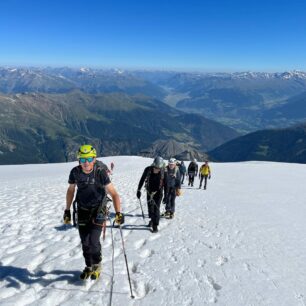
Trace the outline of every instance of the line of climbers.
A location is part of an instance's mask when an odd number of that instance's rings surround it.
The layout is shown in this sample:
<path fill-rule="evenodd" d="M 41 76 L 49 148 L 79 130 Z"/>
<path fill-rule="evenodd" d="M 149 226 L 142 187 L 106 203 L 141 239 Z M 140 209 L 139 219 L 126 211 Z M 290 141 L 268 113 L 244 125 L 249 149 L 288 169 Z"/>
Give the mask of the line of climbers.
<path fill-rule="evenodd" d="M 68 181 L 69 184 L 66 195 L 66 207 L 64 213 L 64 223 L 71 223 L 71 207 L 73 204 L 73 221 L 77 220 L 79 234 L 86 266 L 80 276 L 81 279 L 95 279 L 100 277 L 102 256 L 100 238 L 103 230 L 105 233 L 106 220 L 108 217 L 109 211 L 108 202 L 112 201 L 115 212 L 115 223 L 120 225 L 124 223 L 124 216 L 121 211 L 121 204 L 119 196 L 115 188 L 110 179 L 114 166 L 111 162 L 111 170 L 102 162 L 96 159 L 97 155 L 96 150 L 90 145 L 82 145 L 79 149 L 77 155 L 79 164 L 71 170 Z M 168 219 L 173 219 L 175 211 L 175 201 L 176 197 L 181 195 L 181 186 L 184 182 L 186 171 L 188 174 L 188 185 L 193 186 L 195 178 L 198 172 L 198 167 L 196 159 L 190 162 L 187 172 L 184 162 L 180 162 L 173 158 L 170 159 L 167 166 L 162 157 L 156 157 L 152 165 L 145 168 L 139 182 L 136 195 L 140 202 L 142 187 L 145 185 L 147 201 L 148 212 L 150 220 L 148 226 L 152 228 L 153 233 L 158 232 L 158 227 L 160 219 L 160 206 L 162 201 L 165 206 L 165 211 L 163 216 Z M 210 169 L 207 161 L 201 167 L 199 172 L 200 184 L 200 189 L 204 178 L 204 189 L 207 189 L 207 178 L 211 177 Z"/>

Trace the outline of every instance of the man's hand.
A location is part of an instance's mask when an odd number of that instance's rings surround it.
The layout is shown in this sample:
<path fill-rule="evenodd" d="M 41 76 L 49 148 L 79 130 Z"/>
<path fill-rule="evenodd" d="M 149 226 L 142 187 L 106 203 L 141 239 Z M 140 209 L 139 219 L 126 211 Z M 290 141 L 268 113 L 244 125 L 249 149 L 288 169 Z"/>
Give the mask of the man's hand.
<path fill-rule="evenodd" d="M 118 212 L 116 213 L 115 222 L 118 224 L 123 224 L 124 222 L 124 215 L 122 213 Z"/>
<path fill-rule="evenodd" d="M 180 196 L 182 193 L 180 189 L 176 189 L 176 196 Z"/>
<path fill-rule="evenodd" d="M 70 224 L 71 222 L 71 213 L 69 209 L 65 209 L 63 217 L 65 225 L 66 224 Z"/>

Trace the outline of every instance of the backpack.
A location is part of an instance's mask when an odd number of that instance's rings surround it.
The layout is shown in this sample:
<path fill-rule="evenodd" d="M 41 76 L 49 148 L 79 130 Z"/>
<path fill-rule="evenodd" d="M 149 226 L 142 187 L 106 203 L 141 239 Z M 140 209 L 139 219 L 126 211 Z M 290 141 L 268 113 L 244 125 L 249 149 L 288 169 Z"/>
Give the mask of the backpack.
<path fill-rule="evenodd" d="M 185 174 L 186 172 L 186 166 L 183 164 L 182 163 L 179 167 L 180 173 L 181 173 Z"/>
<path fill-rule="evenodd" d="M 101 177 L 100 175 L 102 170 L 105 170 L 108 175 L 110 172 L 106 164 L 105 165 L 102 161 L 96 160 L 96 163 L 94 165 L 94 170 L 93 168 L 95 180 L 96 181 L 99 188 L 104 188 L 104 185 L 102 184 L 100 179 Z"/>
<path fill-rule="evenodd" d="M 197 164 L 195 162 L 191 162 L 189 165 L 188 170 L 188 172 L 195 172 L 197 167 Z"/>

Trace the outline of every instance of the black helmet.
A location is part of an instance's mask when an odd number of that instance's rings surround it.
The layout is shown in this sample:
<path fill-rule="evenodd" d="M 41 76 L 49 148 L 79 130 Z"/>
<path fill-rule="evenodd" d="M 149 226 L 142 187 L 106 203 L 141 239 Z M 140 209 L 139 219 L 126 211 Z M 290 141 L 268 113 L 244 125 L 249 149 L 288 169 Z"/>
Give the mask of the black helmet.
<path fill-rule="evenodd" d="M 153 167 L 160 168 L 160 169 L 164 167 L 164 161 L 162 157 L 158 156 L 156 157 L 155 158 L 152 165 Z"/>

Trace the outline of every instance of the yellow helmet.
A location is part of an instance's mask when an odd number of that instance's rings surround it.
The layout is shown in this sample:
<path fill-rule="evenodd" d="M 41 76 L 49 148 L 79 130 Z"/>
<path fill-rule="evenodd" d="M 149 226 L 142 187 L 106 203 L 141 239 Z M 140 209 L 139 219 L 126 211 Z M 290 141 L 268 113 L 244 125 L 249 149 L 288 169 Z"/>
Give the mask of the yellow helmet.
<path fill-rule="evenodd" d="M 96 151 L 91 145 L 81 145 L 79 149 L 77 155 L 78 160 L 80 158 L 95 157 L 97 156 Z"/>

